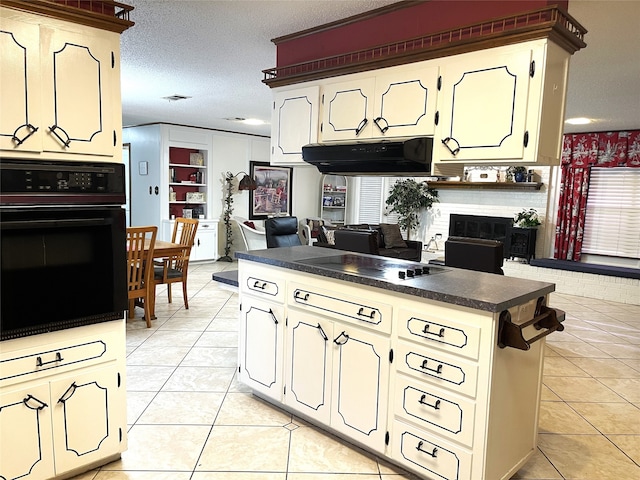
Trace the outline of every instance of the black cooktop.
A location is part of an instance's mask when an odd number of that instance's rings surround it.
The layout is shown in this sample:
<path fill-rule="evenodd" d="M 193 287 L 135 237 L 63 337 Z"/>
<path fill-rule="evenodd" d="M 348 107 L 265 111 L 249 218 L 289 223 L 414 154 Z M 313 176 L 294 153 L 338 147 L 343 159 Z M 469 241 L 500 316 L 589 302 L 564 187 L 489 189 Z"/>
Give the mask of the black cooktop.
<path fill-rule="evenodd" d="M 365 256 L 357 254 L 342 254 L 338 255 L 297 260 L 297 263 L 349 274 L 383 280 L 400 282 L 444 272 L 445 268 L 408 261 L 386 257 L 372 256 Z"/>

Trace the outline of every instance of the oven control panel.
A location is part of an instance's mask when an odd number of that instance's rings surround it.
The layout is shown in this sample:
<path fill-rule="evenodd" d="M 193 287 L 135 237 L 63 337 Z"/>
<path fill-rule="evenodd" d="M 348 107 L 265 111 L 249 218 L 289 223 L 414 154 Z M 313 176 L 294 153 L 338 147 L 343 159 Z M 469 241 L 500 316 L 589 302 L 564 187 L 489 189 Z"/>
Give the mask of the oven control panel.
<path fill-rule="evenodd" d="M 124 202 L 125 183 L 124 178 L 124 164 L 118 163 L 96 162 L 54 162 L 11 160 L 3 160 L 0 164 L 0 196 L 3 204 L 28 203 L 47 203 L 47 196 L 55 195 L 57 201 L 64 203 L 75 203 L 89 196 L 98 198 L 103 197 L 117 203 Z"/>

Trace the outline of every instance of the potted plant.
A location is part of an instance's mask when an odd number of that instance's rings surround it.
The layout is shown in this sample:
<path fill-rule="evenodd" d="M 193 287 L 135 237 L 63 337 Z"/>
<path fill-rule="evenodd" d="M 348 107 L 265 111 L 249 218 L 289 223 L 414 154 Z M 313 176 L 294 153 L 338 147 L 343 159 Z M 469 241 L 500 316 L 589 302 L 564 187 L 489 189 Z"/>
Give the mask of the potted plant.
<path fill-rule="evenodd" d="M 522 182 L 526 181 L 527 173 L 527 168 L 523 166 L 512 166 L 507 169 L 507 179 L 511 181 Z"/>
<path fill-rule="evenodd" d="M 419 224 L 419 214 L 421 210 L 427 210 L 431 208 L 434 203 L 439 202 L 437 189 L 429 188 L 427 182 L 417 182 L 413 179 L 397 180 L 393 185 L 386 203 L 390 207 L 389 212 L 393 212 L 398 214 L 398 224 L 400 228 L 407 231 L 407 238 L 409 238 L 412 230 L 416 228 Z"/>
<path fill-rule="evenodd" d="M 541 223 L 537 211 L 534 208 L 524 209 L 514 216 L 514 222 L 515 226 L 522 228 L 534 228 L 542 224 Z"/>

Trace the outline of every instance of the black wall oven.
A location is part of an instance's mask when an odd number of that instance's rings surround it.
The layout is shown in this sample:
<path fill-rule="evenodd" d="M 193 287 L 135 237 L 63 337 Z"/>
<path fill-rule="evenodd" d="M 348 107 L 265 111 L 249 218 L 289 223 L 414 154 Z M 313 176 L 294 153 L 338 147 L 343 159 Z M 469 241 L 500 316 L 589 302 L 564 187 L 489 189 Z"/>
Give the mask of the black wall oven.
<path fill-rule="evenodd" d="M 4 340 L 123 318 L 127 303 L 126 268 L 126 244 L 124 168 L 123 164 L 100 162 L 46 162 L 1 159 L 0 164 L 0 340 Z"/>

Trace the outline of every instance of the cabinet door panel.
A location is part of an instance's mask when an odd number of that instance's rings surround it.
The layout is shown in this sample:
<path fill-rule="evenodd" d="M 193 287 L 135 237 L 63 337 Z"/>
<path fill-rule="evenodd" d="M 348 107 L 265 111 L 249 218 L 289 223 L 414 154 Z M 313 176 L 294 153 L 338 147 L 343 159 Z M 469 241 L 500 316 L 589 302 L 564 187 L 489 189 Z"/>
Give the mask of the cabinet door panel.
<path fill-rule="evenodd" d="M 42 76 L 44 97 L 43 107 L 47 133 L 43 141 L 44 151 L 76 153 L 92 153 L 98 155 L 114 155 L 114 126 L 111 94 L 113 78 L 112 50 L 109 43 L 105 43 L 104 39 L 63 31 L 54 31 L 43 26 L 40 31 L 42 40 L 41 45 Z"/>
<path fill-rule="evenodd" d="M 3 394 L 0 399 L 0 478 L 12 479 L 17 478 L 22 478 L 28 475 L 32 478 L 50 478 L 54 476 L 53 450 L 51 446 L 51 429 L 49 389 L 49 384 L 45 383 Z"/>
<path fill-rule="evenodd" d="M 274 110 L 272 115 L 271 162 L 275 164 L 304 164 L 302 157 L 302 146 L 316 142 L 317 138 L 318 124 L 319 86 L 278 92 L 274 95 Z"/>
<path fill-rule="evenodd" d="M 109 409 L 124 395 L 124 388 L 119 385 L 119 374 L 115 367 L 105 367 L 70 375 L 66 378 L 51 383 L 53 425 L 56 465 L 56 473 L 58 474 L 101 459 L 120 451 L 120 430 L 126 427 L 117 420 L 122 417 L 117 412 Z"/>
<path fill-rule="evenodd" d="M 332 350 L 330 340 L 333 336 L 333 323 L 322 318 L 293 311 L 289 311 L 288 356 L 286 366 L 287 371 L 286 376 L 288 384 L 285 400 L 286 404 L 318 420 L 328 424 L 330 420 Z"/>
<path fill-rule="evenodd" d="M 244 340 L 241 346 L 241 360 L 240 378 L 242 382 L 263 393 L 279 400 L 282 396 L 282 375 L 283 361 L 284 319 L 282 307 L 276 306 L 245 296 L 242 301 L 241 336 Z"/>
<path fill-rule="evenodd" d="M 482 159 L 518 159 L 524 156 L 526 123 L 530 79 L 529 72 L 532 52 L 528 49 L 519 52 L 497 55 L 479 55 L 474 59 L 467 57 L 444 67 L 442 99 L 440 110 L 441 129 L 440 142 L 436 142 L 437 154 L 441 160 L 460 161 Z"/>
<path fill-rule="evenodd" d="M 327 85 L 323 90 L 323 111 L 322 140 L 333 140 L 366 138 L 371 136 L 372 128 L 372 117 L 375 82 L 375 78 L 367 78 L 356 81 L 352 81 Z"/>
<path fill-rule="evenodd" d="M 19 22 L 3 18 L 0 33 L 0 56 L 2 60 L 2 68 L 0 68 L 0 97 L 2 101 L 2 113 L 0 117 L 0 149 L 39 152 L 42 147 L 41 133 L 40 102 L 40 90 L 38 73 L 39 57 L 39 31 L 36 25 Z"/>
<path fill-rule="evenodd" d="M 334 349 L 333 376 L 333 400 L 334 409 L 331 420 L 332 427 L 362 442 L 379 451 L 384 451 L 384 438 L 386 426 L 387 397 L 389 369 L 389 340 L 379 335 L 350 327 L 335 327 L 333 342 Z"/>
<path fill-rule="evenodd" d="M 420 69 L 414 72 L 376 77 L 376 104 L 374 108 L 373 118 L 374 126 L 372 130 L 372 136 L 389 136 L 387 137 L 418 135 L 433 135 L 435 126 L 434 119 L 436 107 L 438 67 Z"/>

